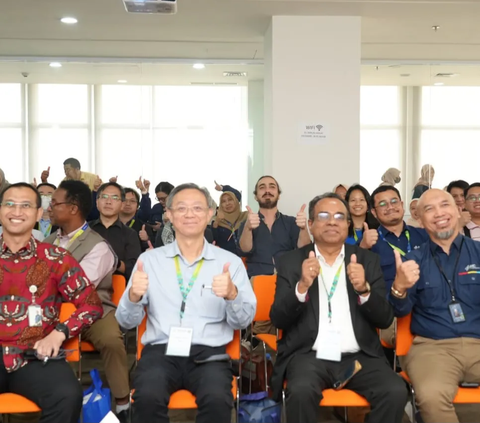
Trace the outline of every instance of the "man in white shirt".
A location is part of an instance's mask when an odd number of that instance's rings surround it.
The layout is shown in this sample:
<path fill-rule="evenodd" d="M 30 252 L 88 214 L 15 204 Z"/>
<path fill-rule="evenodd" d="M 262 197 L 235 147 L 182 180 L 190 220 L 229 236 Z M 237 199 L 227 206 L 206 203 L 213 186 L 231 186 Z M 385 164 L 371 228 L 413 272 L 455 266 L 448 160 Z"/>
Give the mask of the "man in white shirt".
<path fill-rule="evenodd" d="M 385 285 L 378 256 L 357 246 L 345 245 L 350 217 L 346 203 L 337 194 L 329 193 L 314 198 L 309 205 L 309 228 L 315 243 L 285 254 L 279 262 L 275 298 L 270 317 L 275 327 L 283 330 L 272 380 L 274 399 L 279 397 L 284 381 L 287 381 L 286 396 L 286 412 L 288 421 L 311 423 L 317 422 L 318 408 L 324 389 L 332 388 L 338 382 L 343 381 L 345 373 L 358 361 L 362 367 L 345 386 L 363 396 L 371 403 L 370 423 L 401 423 L 408 394 L 406 384 L 390 368 L 384 355 L 376 329 L 388 328 L 394 319 L 393 310 L 386 300 Z"/>

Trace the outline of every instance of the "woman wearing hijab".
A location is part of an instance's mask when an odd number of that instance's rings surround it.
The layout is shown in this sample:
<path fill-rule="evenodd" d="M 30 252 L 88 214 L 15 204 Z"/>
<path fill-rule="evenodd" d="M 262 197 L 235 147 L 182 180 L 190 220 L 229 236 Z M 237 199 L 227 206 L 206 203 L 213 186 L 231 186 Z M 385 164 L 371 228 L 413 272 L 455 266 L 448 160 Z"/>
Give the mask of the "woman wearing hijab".
<path fill-rule="evenodd" d="M 379 186 L 394 186 L 399 183 L 400 183 L 401 179 L 400 175 L 401 171 L 395 168 L 389 168 L 384 174 L 381 178 L 382 182 Z"/>
<path fill-rule="evenodd" d="M 377 229 L 379 225 L 378 222 L 371 213 L 370 208 L 370 195 L 366 189 L 360 185 L 353 185 L 348 190 L 346 194 L 346 201 L 352 218 L 348 230 L 348 236 L 345 242 L 348 244 L 359 245 L 363 237 L 364 230 L 366 229 L 365 222 L 368 226 L 368 229 Z"/>
<path fill-rule="evenodd" d="M 419 199 L 413 199 L 410 203 L 409 210 L 410 208 L 410 213 L 411 217 L 406 221 L 407 225 L 418 228 L 421 227 L 420 221 L 419 220 L 419 216 L 417 212 L 417 206 Z"/>
<path fill-rule="evenodd" d="M 421 175 L 416 184 L 414 188 L 412 199 L 420 198 L 422 194 L 426 191 L 431 188 L 432 181 L 434 177 L 435 173 L 433 166 L 426 164 L 421 169 Z"/>
<path fill-rule="evenodd" d="M 344 201 L 346 197 L 346 193 L 349 187 L 346 185 L 342 184 L 338 184 L 333 188 L 332 192 L 336 194 L 342 198 Z"/>
<path fill-rule="evenodd" d="M 249 212 L 241 212 L 240 204 L 234 193 L 229 191 L 224 191 L 220 198 L 220 205 L 213 223 L 212 228 L 214 240 L 217 246 L 227 250 L 235 254 L 239 251 L 237 250 L 239 238 L 238 235 L 238 230 L 242 222 L 246 221 Z"/>
<path fill-rule="evenodd" d="M 0 170 L 0 192 L 1 192 L 11 184 L 6 180 L 4 172 L 1 168 Z"/>

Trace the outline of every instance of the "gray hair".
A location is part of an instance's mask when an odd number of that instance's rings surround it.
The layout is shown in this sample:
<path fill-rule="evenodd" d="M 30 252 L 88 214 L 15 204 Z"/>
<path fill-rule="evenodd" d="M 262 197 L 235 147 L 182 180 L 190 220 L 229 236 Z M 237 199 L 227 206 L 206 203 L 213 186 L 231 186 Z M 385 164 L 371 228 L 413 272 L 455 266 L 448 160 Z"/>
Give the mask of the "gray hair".
<path fill-rule="evenodd" d="M 173 202 L 174 197 L 180 192 L 187 189 L 191 189 L 196 190 L 200 192 L 204 195 L 209 209 L 214 209 L 214 202 L 208 190 L 193 183 L 186 183 L 177 186 L 171 191 L 167 198 L 166 205 L 167 208 L 170 209 L 172 208 Z"/>
<path fill-rule="evenodd" d="M 309 219 L 313 221 L 315 218 L 315 207 L 318 202 L 324 199 L 330 198 L 331 199 L 335 199 L 341 202 L 345 207 L 347 212 L 346 216 L 348 221 L 352 220 L 351 219 L 351 215 L 347 204 L 345 200 L 344 200 L 338 195 L 332 192 L 328 192 L 317 196 L 309 202 Z"/>

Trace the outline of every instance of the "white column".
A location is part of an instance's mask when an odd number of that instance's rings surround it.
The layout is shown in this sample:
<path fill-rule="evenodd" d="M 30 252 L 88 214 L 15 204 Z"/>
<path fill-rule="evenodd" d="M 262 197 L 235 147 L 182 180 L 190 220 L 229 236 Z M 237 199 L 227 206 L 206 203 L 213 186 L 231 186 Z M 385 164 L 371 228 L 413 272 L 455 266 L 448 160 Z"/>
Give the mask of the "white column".
<path fill-rule="evenodd" d="M 315 196 L 331 190 L 338 183 L 352 184 L 359 181 L 359 160 L 360 58 L 361 39 L 360 28 L 361 21 L 359 17 L 308 17 L 274 16 L 265 37 L 265 116 L 264 171 L 278 180 L 283 191 L 280 206 L 282 213 L 295 214 L 303 203 L 307 203 Z"/>

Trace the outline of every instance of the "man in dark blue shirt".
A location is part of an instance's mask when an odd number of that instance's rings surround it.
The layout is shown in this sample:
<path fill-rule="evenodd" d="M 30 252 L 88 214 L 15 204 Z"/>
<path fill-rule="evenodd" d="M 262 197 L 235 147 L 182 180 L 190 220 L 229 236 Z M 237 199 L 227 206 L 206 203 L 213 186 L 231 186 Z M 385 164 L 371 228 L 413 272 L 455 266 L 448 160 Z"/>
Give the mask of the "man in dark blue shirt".
<path fill-rule="evenodd" d="M 280 188 L 276 180 L 270 176 L 263 176 L 257 182 L 254 193 L 259 205 L 259 212 L 255 213 L 247 206 L 249 213 L 248 219 L 239 229 L 240 238 L 239 243 L 241 256 L 247 256 L 247 269 L 249 277 L 260 275 L 274 275 L 277 260 L 283 253 L 305 246 L 311 242 L 307 226 L 307 217 L 305 211 L 306 205 L 303 205 L 296 217 L 284 215 L 278 211 L 277 205 L 281 192 Z"/>
<path fill-rule="evenodd" d="M 417 206 L 421 221 L 431 239 L 418 249 L 408 254 L 406 262 L 402 263 L 397 252 L 397 274 L 389 295 L 389 300 L 393 306 L 397 318 L 412 313 L 411 331 L 416 336 L 405 361 L 405 368 L 411 380 L 416 393 L 416 399 L 425 423 L 452 422 L 459 422 L 452 403 L 461 382 L 480 382 L 480 244 L 459 234 L 458 225 L 460 214 L 452 196 L 444 191 L 432 189 L 423 194 Z"/>

